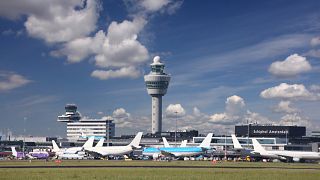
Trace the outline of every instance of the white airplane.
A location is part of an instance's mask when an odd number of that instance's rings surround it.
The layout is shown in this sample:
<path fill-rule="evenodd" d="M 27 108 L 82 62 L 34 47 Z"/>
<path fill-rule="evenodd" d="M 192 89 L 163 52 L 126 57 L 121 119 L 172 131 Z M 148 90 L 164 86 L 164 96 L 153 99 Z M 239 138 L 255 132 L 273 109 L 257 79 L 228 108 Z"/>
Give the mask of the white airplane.
<path fill-rule="evenodd" d="M 141 146 L 139 146 L 141 138 L 143 133 L 141 132 L 139 132 L 132 141 L 129 145 L 125 146 L 111 146 L 93 147 L 85 147 L 85 150 L 91 154 L 96 154 L 100 156 L 114 156 L 127 155 L 131 153 L 134 149 L 141 148 Z"/>
<path fill-rule="evenodd" d="M 73 154 L 68 153 L 66 154 L 61 154 L 57 155 L 57 158 L 60 159 L 85 159 L 86 155 L 84 151 L 79 151 Z"/>
<path fill-rule="evenodd" d="M 258 141 L 254 138 L 252 140 L 254 148 L 254 149 L 253 153 L 257 153 L 259 154 L 263 157 L 274 159 L 284 160 L 288 161 L 292 161 L 297 162 L 307 160 L 320 160 L 320 153 L 316 152 L 297 151 L 289 151 L 285 150 L 281 151 L 268 151 L 264 149 Z"/>
<path fill-rule="evenodd" d="M 162 137 L 164 145 L 164 147 L 170 147 L 169 143 L 168 142 L 165 137 Z M 187 141 L 188 140 L 183 140 L 181 143 L 180 147 L 186 147 Z"/>
<path fill-rule="evenodd" d="M 257 158 L 262 157 L 259 154 L 255 153 L 252 152 L 255 150 L 251 149 L 242 147 L 242 146 L 234 134 L 231 134 L 232 139 L 234 147 L 233 150 L 239 153 L 242 157 L 246 157 L 251 156 L 249 157 Z"/>
<path fill-rule="evenodd" d="M 235 151 L 236 150 L 240 150 L 244 149 L 241 145 L 238 140 L 234 134 L 231 134 L 232 139 Z"/>
<path fill-rule="evenodd" d="M 58 158 L 67 159 L 83 159 L 85 155 L 84 149 L 87 148 L 92 147 L 93 145 L 94 137 L 90 137 L 85 143 L 82 147 L 75 147 L 60 149 L 54 140 L 52 140 L 53 150 Z M 102 143 L 103 145 L 103 142 Z"/>

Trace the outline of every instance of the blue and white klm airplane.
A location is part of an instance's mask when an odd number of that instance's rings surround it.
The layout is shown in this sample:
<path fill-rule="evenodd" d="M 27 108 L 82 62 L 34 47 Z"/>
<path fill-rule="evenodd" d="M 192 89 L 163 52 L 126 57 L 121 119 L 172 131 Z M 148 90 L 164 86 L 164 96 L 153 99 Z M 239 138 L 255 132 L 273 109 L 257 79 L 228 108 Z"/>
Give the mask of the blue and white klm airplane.
<path fill-rule="evenodd" d="M 211 141 L 213 134 L 214 133 L 209 133 L 200 145 L 196 147 L 164 147 L 156 148 L 152 147 L 144 148 L 144 149 L 142 154 L 148 156 L 155 158 L 153 159 L 160 157 L 160 156 L 175 157 L 186 157 L 195 156 L 203 154 L 208 150 L 211 149 L 210 146 Z"/>

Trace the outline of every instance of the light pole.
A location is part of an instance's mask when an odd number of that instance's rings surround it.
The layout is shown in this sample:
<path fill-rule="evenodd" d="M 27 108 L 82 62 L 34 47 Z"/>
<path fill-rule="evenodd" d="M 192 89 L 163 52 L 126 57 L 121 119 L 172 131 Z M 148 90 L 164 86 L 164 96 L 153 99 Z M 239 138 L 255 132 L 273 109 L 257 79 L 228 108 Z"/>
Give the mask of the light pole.
<path fill-rule="evenodd" d="M 179 112 L 175 111 L 174 113 L 176 114 L 175 128 L 175 145 L 177 148 L 177 117 L 178 119 L 177 114 Z"/>
<path fill-rule="evenodd" d="M 249 140 L 250 128 L 250 124 L 248 123 L 247 136 L 247 148 L 249 148 Z"/>
<path fill-rule="evenodd" d="M 249 120 L 247 117 L 247 127 L 248 125 L 247 130 L 247 148 L 249 148 L 249 140 L 250 126 Z"/>
<path fill-rule="evenodd" d="M 288 136 L 288 131 L 287 130 L 285 131 L 286 135 L 286 145 L 288 145 L 288 139 L 287 134 Z"/>
<path fill-rule="evenodd" d="M 23 142 L 23 157 L 25 154 L 25 143 L 26 129 L 26 123 L 27 117 L 22 118 L 24 119 L 24 129 Z"/>
<path fill-rule="evenodd" d="M 224 151 L 225 155 L 224 159 L 225 158 L 226 161 L 227 159 L 227 130 L 230 128 L 225 128 L 225 150 Z"/>

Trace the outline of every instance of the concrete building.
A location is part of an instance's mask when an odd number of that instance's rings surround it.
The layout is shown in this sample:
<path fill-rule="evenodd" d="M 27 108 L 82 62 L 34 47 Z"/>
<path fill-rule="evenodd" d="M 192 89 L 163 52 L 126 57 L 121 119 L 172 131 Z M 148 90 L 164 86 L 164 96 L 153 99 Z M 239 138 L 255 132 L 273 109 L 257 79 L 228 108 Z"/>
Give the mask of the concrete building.
<path fill-rule="evenodd" d="M 151 68 L 151 72 L 147 75 L 144 76 L 144 78 L 147 89 L 148 94 L 152 96 L 152 133 L 154 134 L 162 131 L 162 96 L 166 95 L 167 90 L 170 80 L 170 76 L 164 72 L 164 67 L 165 67 L 164 63 L 160 62 L 160 56 L 155 56 L 152 64 L 150 64 Z"/>
<path fill-rule="evenodd" d="M 77 106 L 74 104 L 67 104 L 65 108 L 66 111 L 65 114 L 58 116 L 57 122 L 66 122 L 67 124 L 67 137 L 69 141 L 75 141 L 83 139 L 86 139 L 91 136 L 95 136 L 97 138 L 107 137 L 111 137 L 115 136 L 115 124 L 113 123 L 113 119 L 107 118 L 97 119 L 93 119 L 83 118 L 79 112 L 77 110 Z"/>

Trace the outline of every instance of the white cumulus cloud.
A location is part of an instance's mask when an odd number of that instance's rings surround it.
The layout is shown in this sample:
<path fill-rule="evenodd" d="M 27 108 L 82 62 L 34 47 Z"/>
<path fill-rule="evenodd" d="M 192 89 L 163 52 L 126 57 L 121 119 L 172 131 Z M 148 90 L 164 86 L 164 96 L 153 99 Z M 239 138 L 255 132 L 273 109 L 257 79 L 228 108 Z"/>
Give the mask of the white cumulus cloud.
<path fill-rule="evenodd" d="M 301 56 L 298 55 L 298 54 L 294 54 L 289 56 L 283 61 L 277 61 L 272 63 L 269 68 L 269 72 L 274 75 L 277 76 L 282 77 L 286 77 L 295 76 L 301 73 L 307 72 L 311 70 L 312 68 L 310 64 L 305 57 Z"/>
<path fill-rule="evenodd" d="M 292 105 L 290 101 L 280 101 L 278 105 L 277 106 L 273 108 L 275 112 L 284 113 L 294 113 L 299 111 L 298 109 L 291 106 Z"/>
<path fill-rule="evenodd" d="M 145 63 L 149 58 L 149 53 L 147 47 L 140 42 L 139 37 L 148 21 L 153 14 L 164 11 L 169 14 L 173 13 L 182 5 L 183 1 L 161 0 L 125 0 L 128 10 L 133 9 L 133 14 L 128 14 L 130 19 L 120 22 L 112 21 L 106 30 L 96 30 L 97 23 L 99 16 L 102 1 L 96 0 L 54 0 L 31 0 L 27 1 L 11 0 L 9 1 L 0 1 L 0 16 L 13 20 L 19 18 L 23 19 L 26 30 L 29 36 L 41 39 L 48 43 L 53 44 L 56 49 L 51 51 L 51 55 L 55 57 L 66 57 L 68 62 L 75 63 L 85 60 L 94 60 L 94 64 L 101 69 L 93 71 L 91 76 L 104 80 L 112 78 L 123 78 L 125 77 L 134 78 L 140 75 L 139 67 Z"/>
<path fill-rule="evenodd" d="M 17 88 L 21 87 L 31 82 L 31 80 L 29 80 L 21 75 L 11 72 L 7 72 L 3 71 L 2 73 L 0 70 L 0 92 L 3 91 L 8 91 Z"/>
<path fill-rule="evenodd" d="M 49 43 L 62 42 L 66 42 L 76 38 L 85 36 L 95 30 L 100 8 L 96 0 L 89 0 L 85 1 L 79 0 L 70 0 L 66 1 L 60 0 L 53 1 L 49 0 L 31 0 L 27 1 L 13 0 L 8 1 L 1 1 L 0 6 L 0 15 L 12 19 L 16 19 L 23 15 L 27 17 L 24 24 L 29 35 L 33 37 L 42 39 Z"/>
<path fill-rule="evenodd" d="M 104 42 L 106 37 L 105 36 L 104 32 L 101 30 L 96 33 L 94 37 L 88 37 L 78 38 L 64 44 L 62 48 L 59 50 L 53 51 L 52 50 L 51 55 L 58 57 L 63 55 L 67 56 L 67 60 L 71 63 L 76 63 L 81 61 L 85 59 L 89 56 L 95 53 L 99 53 L 101 50 L 102 45 Z"/>
<path fill-rule="evenodd" d="M 302 84 L 293 84 L 281 83 L 280 85 L 263 90 L 260 94 L 261 97 L 264 98 L 268 99 L 273 98 L 287 99 L 298 100 L 315 100 L 319 99 L 319 95 L 312 93 Z"/>
<path fill-rule="evenodd" d="M 139 76 L 140 74 L 137 67 L 148 60 L 149 54 L 148 49 L 137 40 L 138 35 L 145 25 L 147 21 L 143 18 L 137 17 L 131 21 L 125 20 L 121 23 L 113 22 L 110 25 L 107 32 L 100 31 L 96 33 L 94 37 L 85 37 L 76 39 L 65 44 L 63 48 L 51 53 L 56 56 L 67 56 L 69 62 L 79 62 L 90 56 L 94 56 L 95 63 L 98 67 L 107 69 L 109 70 L 95 70 L 90 76 L 104 80 L 114 78 L 118 78 L 129 77 L 134 78 Z"/>
<path fill-rule="evenodd" d="M 107 36 L 101 48 L 101 51 L 97 54 L 95 58 L 97 66 L 102 67 L 121 67 L 131 65 L 136 65 L 145 62 L 148 58 L 148 51 L 145 46 L 144 46 L 137 40 L 138 34 L 143 28 L 146 22 L 143 18 L 136 18 L 132 21 L 128 21 L 126 20 L 121 23 L 113 22 L 109 25 Z"/>
<path fill-rule="evenodd" d="M 280 124 L 283 125 L 294 125 L 307 126 L 307 128 L 310 127 L 311 124 L 309 118 L 305 117 L 302 116 L 297 113 L 290 113 L 292 114 L 287 114 L 282 117 L 281 116 Z"/>
<path fill-rule="evenodd" d="M 140 15 L 141 16 L 149 16 L 153 13 L 158 12 L 163 13 L 167 13 L 170 15 L 175 13 L 177 9 L 179 9 L 183 3 L 183 0 L 124 0 L 125 3 L 128 9 L 131 13 L 135 13 Z"/>
<path fill-rule="evenodd" d="M 210 122 L 218 124 L 228 125 L 235 124 L 235 121 L 239 119 L 239 117 L 237 116 L 233 116 L 226 113 L 217 113 L 210 116 Z"/>
<path fill-rule="evenodd" d="M 235 95 L 228 97 L 225 103 L 226 103 L 226 113 L 229 114 L 233 115 L 237 115 L 243 112 L 243 108 L 245 107 L 245 103 L 242 97 Z"/>
<path fill-rule="evenodd" d="M 112 116 L 116 124 L 116 127 L 120 127 L 121 128 L 125 127 L 130 126 L 131 122 L 130 121 L 130 114 L 126 112 L 127 111 L 123 108 L 117 108 L 117 109 L 113 111 L 113 115 Z"/>
<path fill-rule="evenodd" d="M 184 109 L 181 105 L 182 104 L 172 104 L 168 105 L 168 106 L 165 111 L 166 117 L 174 118 L 175 117 L 180 117 L 185 116 L 186 113 Z"/>
<path fill-rule="evenodd" d="M 210 116 L 210 122 L 218 124 L 222 124 L 227 125 L 235 124 L 243 120 L 242 119 L 242 118 L 245 112 L 245 103 L 242 97 L 235 95 L 228 97 L 225 103 L 226 104 L 224 113 L 217 113 Z"/>
<path fill-rule="evenodd" d="M 129 112 L 128 114 L 124 108 L 117 108 L 117 109 L 113 111 L 113 117 L 116 118 L 128 118 L 130 116 Z"/>
<path fill-rule="evenodd" d="M 148 11 L 157 11 L 161 9 L 163 7 L 167 5 L 170 1 L 168 0 L 141 0 L 140 2 L 141 6 L 147 10 Z"/>
<path fill-rule="evenodd" d="M 117 70 L 96 70 L 92 72 L 91 76 L 99 79 L 104 80 L 115 78 L 135 78 L 139 77 L 140 73 L 135 67 L 129 66 L 131 67 L 124 67 Z"/>
<path fill-rule="evenodd" d="M 274 124 L 274 122 L 270 119 L 269 118 L 262 115 L 256 112 L 252 112 L 248 110 L 245 115 L 244 118 L 245 116 L 245 123 L 249 123 L 264 124 Z"/>

